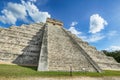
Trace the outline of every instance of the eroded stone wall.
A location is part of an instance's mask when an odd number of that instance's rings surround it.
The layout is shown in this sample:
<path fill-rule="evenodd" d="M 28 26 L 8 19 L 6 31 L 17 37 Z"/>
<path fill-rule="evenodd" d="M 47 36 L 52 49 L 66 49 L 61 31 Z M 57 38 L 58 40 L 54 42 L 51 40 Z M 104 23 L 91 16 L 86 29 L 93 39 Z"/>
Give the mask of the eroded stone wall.
<path fill-rule="evenodd" d="M 71 38 L 72 36 L 82 48 L 92 59 L 96 62 L 101 69 L 106 70 L 120 70 L 120 63 L 118 63 L 112 58 L 114 57 L 109 57 L 107 56 L 103 53 L 99 51 L 96 51 L 98 50 L 94 47 L 89 45 L 87 42 L 83 41 L 79 38 L 73 34 L 71 32 L 67 31 L 70 36 L 71 34 Z"/>
<path fill-rule="evenodd" d="M 95 47 L 91 46 L 86 42 L 83 41 L 79 38 L 70 32 L 63 29 L 63 23 L 53 19 L 48 19 L 46 24 L 43 23 L 27 25 L 23 25 L 19 27 L 16 27 L 14 26 L 7 29 L 0 28 L 0 62 L 10 63 L 14 63 L 20 65 L 25 65 L 38 66 L 38 70 L 41 71 L 71 71 L 69 70 L 76 71 L 89 71 L 94 72 L 98 71 L 102 69 L 105 70 L 120 70 L 120 64 L 115 61 L 112 57 L 108 57 L 104 54 L 101 52 L 97 51 L 97 50 Z"/>
<path fill-rule="evenodd" d="M 14 26 L 10 28 L 6 29 L 1 29 L 0 32 L 0 62 L 7 63 L 5 62 L 10 63 L 14 63 L 20 65 L 36 65 L 37 67 L 38 61 L 38 60 L 40 52 L 42 37 L 43 28 L 44 24 L 42 23 L 38 23 L 40 24 L 23 25 L 19 27 L 16 27 Z"/>
<path fill-rule="evenodd" d="M 94 68 L 89 62 L 86 58 L 81 52 L 76 45 L 77 44 L 74 44 L 64 31 L 63 31 L 61 26 L 57 25 L 55 25 L 49 24 L 48 26 L 47 24 L 48 32 L 48 45 L 47 43 L 48 47 L 48 70 L 55 71 L 70 71 L 70 69 L 71 67 L 73 71 L 93 71 L 91 72 L 97 71 Z"/>

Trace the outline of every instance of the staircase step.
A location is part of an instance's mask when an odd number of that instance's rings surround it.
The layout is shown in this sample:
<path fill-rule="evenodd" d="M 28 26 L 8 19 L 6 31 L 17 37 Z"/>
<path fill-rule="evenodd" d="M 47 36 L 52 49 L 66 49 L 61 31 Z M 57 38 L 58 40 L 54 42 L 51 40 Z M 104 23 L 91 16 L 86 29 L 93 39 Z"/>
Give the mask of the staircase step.
<path fill-rule="evenodd" d="M 8 49 L 13 50 L 19 49 L 22 50 L 26 49 L 35 50 L 39 50 L 40 46 L 41 45 L 21 45 L 8 43 L 1 43 L 0 41 L 0 48 L 2 49 L 6 49 L 10 50 Z"/>
<path fill-rule="evenodd" d="M 42 23 L 38 24 L 34 24 L 26 25 L 22 25 L 19 27 L 26 30 L 30 30 L 31 31 L 32 30 L 36 30 L 34 31 L 41 29 L 42 26 L 43 28 L 44 24 L 40 24 Z"/>
<path fill-rule="evenodd" d="M 31 52 L 37 52 L 41 50 L 38 48 L 33 48 L 35 49 L 29 48 L 22 48 L 24 49 L 16 48 L 1 48 L 1 51 L 5 51 L 13 53 L 18 53 Z"/>
<path fill-rule="evenodd" d="M 12 38 L 16 38 L 24 40 L 23 39 L 25 40 L 34 41 L 36 41 L 41 40 L 41 36 L 43 35 L 41 35 L 38 37 L 32 36 L 34 37 L 29 37 L 19 36 L 8 34 L 0 34 L 1 40 L 2 38 L 6 39 L 7 38 L 2 36 L 6 36 Z"/>
<path fill-rule="evenodd" d="M 25 44 L 25 41 L 18 42 L 20 41 L 17 42 L 16 40 L 15 42 L 11 40 L 12 41 L 2 41 L 2 39 L 0 39 L 0 44 L 8 44 L 13 45 L 11 44 L 15 45 L 26 46 L 32 46 L 30 45 L 36 46 L 41 44 L 41 41 L 31 42 L 27 42 L 27 40 Z"/>
<path fill-rule="evenodd" d="M 120 63 L 114 63 L 102 62 L 98 62 L 98 65 L 104 70 L 120 70 Z"/>
<path fill-rule="evenodd" d="M 42 26 L 39 26 L 39 29 L 35 29 L 30 27 L 23 26 L 25 27 L 14 27 L 14 26 L 10 28 L 10 30 L 17 31 L 23 33 L 27 33 L 32 35 L 33 33 L 33 35 L 40 31 L 42 28 Z"/>
<path fill-rule="evenodd" d="M 69 36 L 70 34 L 72 38 L 73 37 L 84 50 L 95 62 L 100 63 L 101 63 L 101 64 L 103 66 L 99 66 L 102 67 L 107 66 L 106 65 L 108 63 L 110 64 L 108 65 L 115 63 L 113 64 L 118 64 L 117 63 L 114 59 L 115 58 L 109 57 L 108 57 L 103 53 L 99 51 L 97 51 L 97 49 L 95 47 L 91 46 L 86 42 L 85 42 L 78 38 L 74 35 L 72 33 L 68 32 L 69 34 Z M 107 63 L 106 64 L 104 64 L 103 64 L 102 63 Z M 116 65 L 112 65 L 114 66 Z M 113 68 L 114 68 L 115 67 L 113 67 Z"/>
<path fill-rule="evenodd" d="M 29 44 L 37 45 L 41 44 L 42 39 L 40 37 L 40 39 L 37 37 L 35 37 L 39 39 L 37 40 L 38 39 L 34 40 L 31 40 L 33 39 L 29 40 L 25 38 L 12 37 L 5 35 L 0 35 L 1 39 L 0 37 L 0 42 L 5 42 L 6 44 L 6 42 L 15 44 L 26 45 L 31 45 Z"/>
<path fill-rule="evenodd" d="M 30 34 L 21 32 L 15 31 L 8 29 L 5 30 L 2 30 L 0 34 L 6 34 L 7 35 L 8 34 L 17 36 L 30 37 L 31 38 L 37 34 Z"/>
<path fill-rule="evenodd" d="M 10 31 L 17 32 L 15 31 L 22 33 L 29 34 L 30 35 L 34 35 L 40 30 L 30 30 L 24 29 L 20 27 L 12 27 L 11 26 Z"/>
<path fill-rule="evenodd" d="M 31 56 L 39 56 L 39 51 L 34 51 L 36 52 L 32 51 L 20 52 L 21 53 L 15 52 L 17 53 L 13 52 L 15 53 L 11 52 L 8 52 L 7 50 L 1 50 L 0 52 L 0 56 L 6 57 L 5 56 L 8 58 L 10 55 L 10 54 L 13 55 L 24 55 L 28 56 L 26 55 Z M 8 56 L 5 55 L 9 54 L 8 55 Z"/>
<path fill-rule="evenodd" d="M 38 55 L 34 55 L 34 53 L 33 53 L 30 55 L 27 54 L 27 55 L 16 54 L 6 53 L 5 52 L 3 53 L 0 52 L 0 57 L 1 55 L 0 60 L 4 62 L 4 61 L 7 62 L 15 63 L 20 65 L 20 64 L 24 65 L 28 64 L 32 65 L 30 64 L 35 64 L 35 66 L 38 62 Z"/>

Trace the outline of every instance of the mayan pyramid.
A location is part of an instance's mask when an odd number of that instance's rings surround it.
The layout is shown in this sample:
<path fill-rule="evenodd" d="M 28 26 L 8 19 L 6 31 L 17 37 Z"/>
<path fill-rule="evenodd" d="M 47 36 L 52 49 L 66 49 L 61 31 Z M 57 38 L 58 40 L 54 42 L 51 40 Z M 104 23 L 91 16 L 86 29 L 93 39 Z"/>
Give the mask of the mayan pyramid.
<path fill-rule="evenodd" d="M 63 27 L 63 23 L 59 21 L 52 19 L 48 18 L 46 22 L 47 23 L 38 23 L 27 25 L 22 25 L 20 26 L 21 27 L 13 26 L 9 28 L 0 28 L 0 63 L 9 64 L 25 65 L 30 66 L 38 66 L 38 71 L 70 71 L 71 68 L 74 71 L 81 71 L 98 72 L 102 72 L 102 70 L 120 70 L 120 64 L 118 63 L 111 57 L 106 56 L 105 54 L 99 51 L 94 47 L 89 45 L 87 42 L 83 41 L 79 38 L 70 32 L 64 29 Z"/>

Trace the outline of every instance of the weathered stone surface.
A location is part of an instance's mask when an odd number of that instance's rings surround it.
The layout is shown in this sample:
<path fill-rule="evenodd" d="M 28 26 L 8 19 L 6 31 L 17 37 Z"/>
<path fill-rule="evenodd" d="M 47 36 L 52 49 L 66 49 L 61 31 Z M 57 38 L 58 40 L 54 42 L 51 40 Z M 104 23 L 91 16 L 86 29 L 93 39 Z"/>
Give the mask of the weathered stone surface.
<path fill-rule="evenodd" d="M 81 70 L 85 68 L 86 71 L 95 71 L 95 69 L 93 67 L 81 52 L 77 47 L 70 39 L 66 34 L 61 28 L 61 27 L 57 25 L 53 27 L 53 25 L 48 25 L 48 69 L 53 71 L 58 70 L 66 71 L 70 71 L 70 67 L 72 67 L 72 70 L 75 71 L 83 71 Z"/>
<path fill-rule="evenodd" d="M 27 25 L 21 25 L 20 27 L 14 26 L 11 27 L 7 29 L 0 28 L 0 62 L 4 62 L 13 63 L 20 65 L 27 65 L 38 66 L 38 71 L 71 71 L 69 70 L 76 71 L 84 71 L 99 72 L 103 71 L 100 69 L 107 70 L 120 70 L 120 64 L 115 61 L 112 57 L 108 57 L 103 53 L 99 51 L 94 47 L 89 45 L 88 43 L 83 41 L 75 35 L 70 32 L 63 29 L 63 23 L 59 21 L 53 19 L 49 19 L 48 18 L 47 23 L 39 23 Z"/>
<path fill-rule="evenodd" d="M 106 70 L 120 70 L 120 64 L 115 61 L 113 57 L 109 57 L 107 56 L 103 53 L 99 51 L 97 51 L 97 49 L 95 47 L 91 46 L 86 42 L 82 41 L 81 39 L 76 37 L 77 36 L 73 36 L 73 34 L 69 32 L 67 33 L 70 34 L 78 43 L 90 57 L 96 62 L 101 69 Z"/>
<path fill-rule="evenodd" d="M 53 23 L 49 22 L 46 26 L 48 27 L 46 27 L 47 31 L 47 36 L 43 36 L 43 42 L 41 50 L 39 62 L 38 69 L 40 71 L 70 71 L 70 69 L 71 67 L 73 71 L 84 71 L 82 70 L 87 71 L 95 72 L 97 71 L 95 67 L 91 64 L 89 60 L 81 51 L 78 47 L 64 31 L 60 25 L 56 24 L 55 25 L 53 21 L 51 22 Z M 46 41 L 47 43 L 47 44 L 45 43 Z"/>
<path fill-rule="evenodd" d="M 0 38 L 1 36 L 0 41 L 0 61 L 4 62 L 13 63 L 21 65 L 36 65 L 37 67 L 38 61 L 40 50 L 41 45 L 42 41 L 43 28 L 44 24 L 42 23 L 38 24 L 24 25 L 23 25 L 20 27 L 11 27 L 7 29 L 4 29 L 0 30 Z"/>
<path fill-rule="evenodd" d="M 47 36 L 48 38 L 47 33 L 47 26 L 45 24 L 44 31 L 42 42 L 41 49 L 39 57 L 38 70 L 39 71 L 48 71 L 48 59 L 49 61 L 48 57 L 48 53 L 47 46 L 48 48 L 47 41 Z"/>

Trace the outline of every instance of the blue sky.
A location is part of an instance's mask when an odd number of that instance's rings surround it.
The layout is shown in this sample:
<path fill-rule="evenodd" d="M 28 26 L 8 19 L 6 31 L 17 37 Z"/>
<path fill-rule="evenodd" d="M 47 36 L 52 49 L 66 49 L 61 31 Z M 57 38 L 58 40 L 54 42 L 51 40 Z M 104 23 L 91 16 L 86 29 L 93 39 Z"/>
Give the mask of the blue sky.
<path fill-rule="evenodd" d="M 119 29 L 120 25 L 120 0 L 77 0 L 34 0 L 0 0 L 0 27 L 4 27 L 4 28 L 8 27 L 12 25 L 20 26 L 22 24 L 29 24 L 39 22 L 45 22 L 47 17 L 48 17 L 60 20 L 64 23 L 64 28 L 65 28 L 75 34 L 79 37 L 88 42 L 99 50 L 107 49 L 108 50 L 120 50 L 120 27 Z"/>

